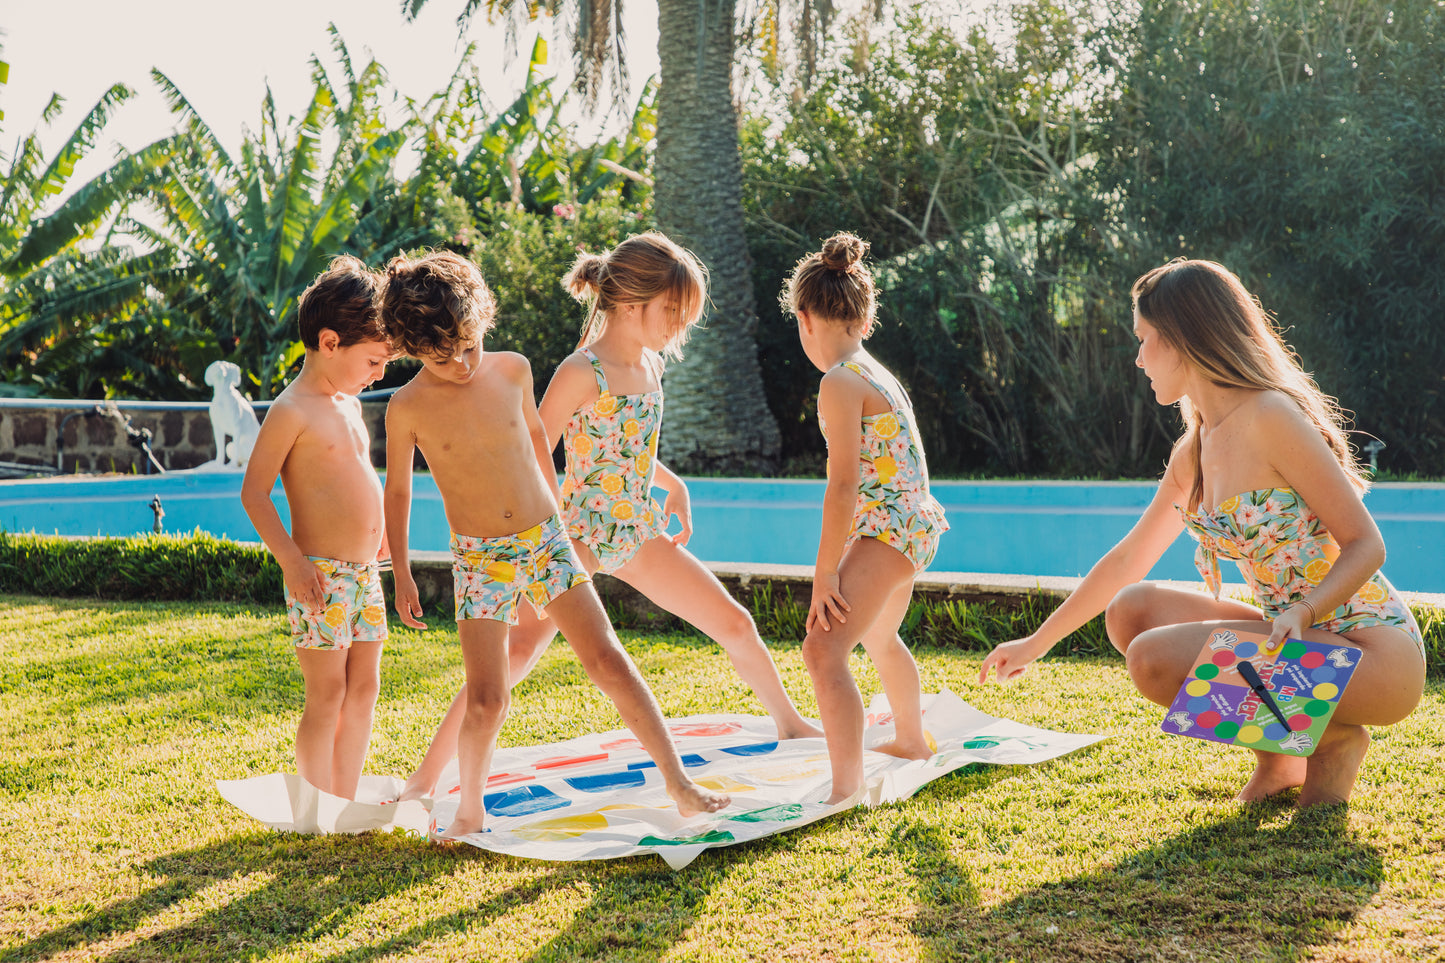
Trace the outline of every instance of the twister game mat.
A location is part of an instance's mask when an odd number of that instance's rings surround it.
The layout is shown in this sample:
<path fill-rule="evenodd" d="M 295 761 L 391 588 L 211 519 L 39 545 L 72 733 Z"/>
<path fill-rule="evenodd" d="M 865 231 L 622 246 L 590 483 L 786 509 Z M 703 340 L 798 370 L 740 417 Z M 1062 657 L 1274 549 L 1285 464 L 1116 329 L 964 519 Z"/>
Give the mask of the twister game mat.
<path fill-rule="evenodd" d="M 1212 633 L 1167 712 L 1161 728 L 1168 733 L 1271 752 L 1307 756 L 1313 752 L 1362 656 L 1360 649 L 1287 638 L 1276 650 L 1265 649 L 1269 635 L 1218 630 Z"/>
<path fill-rule="evenodd" d="M 828 806 L 831 778 L 826 748 L 822 738 L 778 741 L 770 718 L 735 714 L 700 715 L 669 721 L 671 733 L 691 777 L 705 786 L 732 794 L 732 804 L 721 812 L 683 818 L 668 798 L 655 765 L 626 729 L 539 746 L 498 748 L 485 795 L 488 830 L 460 840 L 483 849 L 522 857 L 562 861 L 604 859 L 655 852 L 677 870 L 708 848 L 728 846 L 792 830 L 861 804 L 872 806 L 908 798 L 926 784 L 970 763 L 1031 764 L 1043 762 L 1099 741 L 1102 735 L 1064 733 L 1031 727 L 980 712 L 949 691 L 924 696 L 925 725 L 937 743 L 937 754 L 925 761 L 906 761 L 875 752 L 865 753 L 866 785 L 861 797 Z M 356 803 L 339 800 L 305 785 L 292 773 L 217 783 L 223 797 L 270 827 L 305 832 L 351 832 L 400 826 L 420 833 L 447 827 L 457 808 L 457 771 L 455 759 L 441 777 L 436 799 L 393 805 L 379 804 L 389 786 L 393 796 L 401 783 L 387 777 L 368 777 Z M 881 695 L 868 707 L 864 746 L 874 747 L 893 738 L 892 715 Z"/>

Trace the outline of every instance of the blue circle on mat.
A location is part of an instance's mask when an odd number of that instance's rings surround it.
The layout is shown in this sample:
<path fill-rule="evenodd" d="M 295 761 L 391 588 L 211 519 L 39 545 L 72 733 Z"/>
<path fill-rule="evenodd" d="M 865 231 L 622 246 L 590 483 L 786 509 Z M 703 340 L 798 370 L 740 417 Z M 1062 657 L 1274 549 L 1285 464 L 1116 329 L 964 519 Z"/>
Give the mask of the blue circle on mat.
<path fill-rule="evenodd" d="M 1317 684 L 1332 682 L 1337 677 L 1337 670 L 1329 666 L 1322 666 L 1313 670 L 1310 674 L 1311 681 Z"/>
<path fill-rule="evenodd" d="M 1207 696 L 1201 696 L 1188 699 L 1186 705 L 1187 710 L 1196 715 L 1211 708 L 1212 704 L 1210 700 Z"/>
<path fill-rule="evenodd" d="M 1255 655 L 1258 651 L 1258 646 L 1252 642 L 1244 641 L 1235 646 L 1234 650 L 1234 654 L 1241 659 L 1246 659 Z"/>
<path fill-rule="evenodd" d="M 1288 731 L 1276 721 L 1267 726 L 1263 730 L 1263 734 L 1266 739 L 1277 742 L 1283 739 L 1288 735 Z"/>

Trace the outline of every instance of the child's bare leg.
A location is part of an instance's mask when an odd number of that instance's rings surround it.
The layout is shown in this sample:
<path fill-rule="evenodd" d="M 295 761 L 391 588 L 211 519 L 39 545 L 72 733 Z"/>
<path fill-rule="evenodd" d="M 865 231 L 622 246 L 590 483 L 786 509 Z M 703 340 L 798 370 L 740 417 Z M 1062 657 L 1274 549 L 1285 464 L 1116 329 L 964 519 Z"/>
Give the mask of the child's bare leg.
<path fill-rule="evenodd" d="M 904 556 L 874 538 L 861 538 L 848 549 L 839 568 L 841 594 L 851 607 L 847 622 L 831 621 L 829 631 L 816 624 L 804 640 L 802 652 L 813 682 L 829 752 L 833 783 L 828 803 L 840 802 L 860 791 L 864 781 L 863 753 L 864 703 L 848 664 L 853 649 L 869 634 L 900 582 L 912 579 L 912 566 Z"/>
<path fill-rule="evenodd" d="M 371 734 L 374 709 L 379 691 L 379 668 L 383 647 L 382 642 L 354 642 L 347 652 L 344 696 L 335 732 L 331 768 L 332 794 L 353 800 L 363 768 Z"/>
<path fill-rule="evenodd" d="M 747 610 L 736 602 L 712 573 L 687 551 L 664 536 L 650 540 L 615 574 L 662 608 L 689 623 L 723 647 L 741 679 L 750 686 L 776 724 L 780 739 L 822 736 L 822 730 L 802 717 L 785 689 L 770 654 Z"/>
<path fill-rule="evenodd" d="M 497 737 L 509 709 L 510 689 L 506 666 L 507 624 L 498 620 L 468 619 L 457 623 L 466 675 L 464 715 L 458 741 L 458 756 L 460 780 L 459 806 L 452 824 L 443 832 L 446 837 L 458 837 L 481 831 L 485 817 L 483 796 Z"/>
<path fill-rule="evenodd" d="M 897 632 L 912 599 L 913 577 L 910 564 L 907 582 L 895 589 L 862 644 L 877 669 L 893 715 L 895 735 L 892 741 L 875 747 L 875 751 L 907 759 L 928 759 L 934 753 L 924 729 L 921 707 L 921 688 L 916 661 Z"/>
<path fill-rule="evenodd" d="M 296 757 L 298 774 L 308 783 L 326 792 L 332 792 L 333 762 L 340 712 L 345 698 L 347 649 L 319 649 L 298 647 L 296 651 L 305 686 L 305 701 L 296 736 Z"/>
<path fill-rule="evenodd" d="M 618 641 L 594 588 L 588 583 L 569 590 L 556 598 L 547 608 L 547 613 L 575 651 L 589 677 L 615 704 L 625 725 L 641 743 L 656 764 L 665 783 L 667 792 L 684 816 L 721 810 L 731 802 L 729 795 L 708 790 L 688 778 L 657 701 L 629 656 Z"/>
<path fill-rule="evenodd" d="M 456 694 L 437 729 L 419 766 L 408 779 L 399 797 L 400 801 L 418 799 L 433 795 L 438 781 L 448 762 L 457 755 L 459 735 L 461 731 L 467 703 L 467 687 L 465 682 Z"/>

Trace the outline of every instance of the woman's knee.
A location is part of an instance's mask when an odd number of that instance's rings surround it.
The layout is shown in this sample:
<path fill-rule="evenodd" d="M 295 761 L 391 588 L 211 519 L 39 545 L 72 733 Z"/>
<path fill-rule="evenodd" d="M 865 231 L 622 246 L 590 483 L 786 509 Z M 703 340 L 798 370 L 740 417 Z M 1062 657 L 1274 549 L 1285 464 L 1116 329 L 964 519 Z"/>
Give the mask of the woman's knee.
<path fill-rule="evenodd" d="M 1149 609 L 1149 597 L 1152 588 L 1144 583 L 1135 583 L 1120 590 L 1105 609 L 1105 627 L 1110 641 L 1119 652 L 1127 654 L 1135 638 L 1148 627 L 1145 614 Z"/>

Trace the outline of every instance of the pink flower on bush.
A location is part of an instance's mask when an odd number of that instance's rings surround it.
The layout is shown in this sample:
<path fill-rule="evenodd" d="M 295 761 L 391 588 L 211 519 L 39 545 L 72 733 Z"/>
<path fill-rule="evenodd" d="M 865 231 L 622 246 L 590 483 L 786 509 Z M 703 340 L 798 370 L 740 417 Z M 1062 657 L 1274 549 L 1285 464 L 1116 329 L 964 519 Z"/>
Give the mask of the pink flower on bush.
<path fill-rule="evenodd" d="M 554 205 L 553 210 L 553 214 L 565 220 L 571 220 L 576 216 L 577 210 L 576 206 L 570 203 Z"/>

